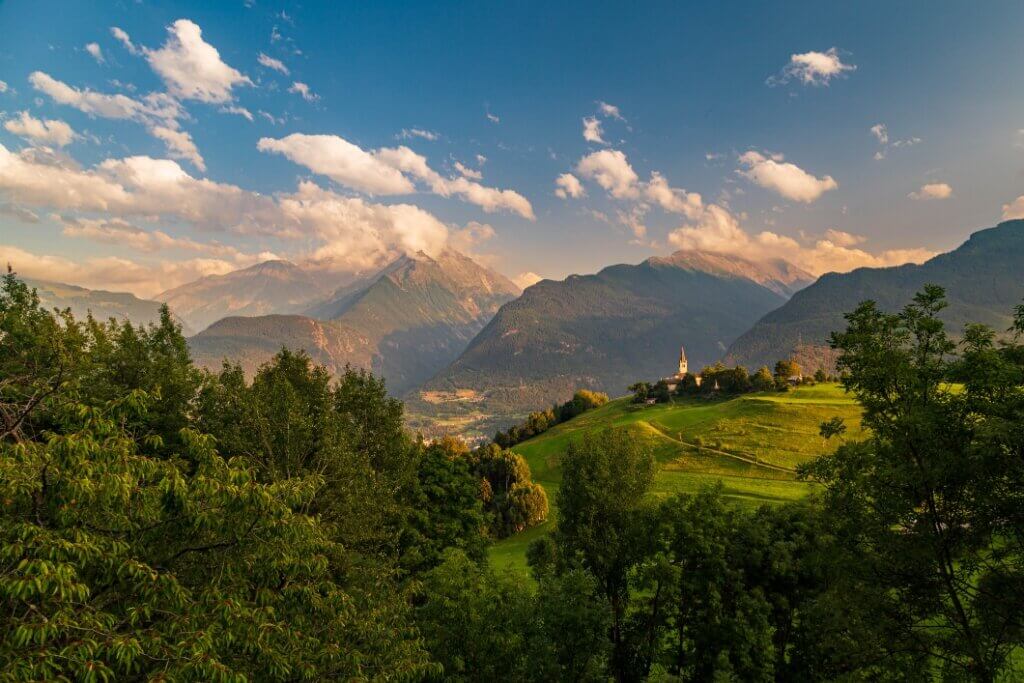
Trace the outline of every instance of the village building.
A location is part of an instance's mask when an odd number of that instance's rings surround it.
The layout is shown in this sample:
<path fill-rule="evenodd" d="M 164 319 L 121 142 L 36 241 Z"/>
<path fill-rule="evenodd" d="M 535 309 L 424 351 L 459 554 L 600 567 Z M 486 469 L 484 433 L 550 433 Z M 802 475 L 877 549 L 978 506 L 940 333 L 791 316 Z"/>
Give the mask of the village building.
<path fill-rule="evenodd" d="M 674 393 L 685 377 L 688 373 L 688 360 L 686 356 L 684 347 L 681 346 L 678 362 L 677 372 L 672 376 L 663 378 L 668 387 L 669 391 Z M 702 378 L 698 375 L 695 376 L 696 385 L 700 386 Z"/>

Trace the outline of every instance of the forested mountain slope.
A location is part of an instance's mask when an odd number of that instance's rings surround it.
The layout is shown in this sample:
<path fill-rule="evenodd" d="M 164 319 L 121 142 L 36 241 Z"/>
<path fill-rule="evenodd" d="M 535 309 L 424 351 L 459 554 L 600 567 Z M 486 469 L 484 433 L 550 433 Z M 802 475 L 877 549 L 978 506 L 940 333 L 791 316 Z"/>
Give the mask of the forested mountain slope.
<path fill-rule="evenodd" d="M 1012 309 L 1024 300 L 1024 220 L 1012 220 L 975 233 L 956 250 L 936 256 L 922 265 L 910 264 L 887 268 L 861 268 L 845 274 L 829 273 L 797 293 L 785 304 L 767 314 L 733 343 L 728 352 L 728 360 L 754 367 L 770 362 L 800 346 L 803 356 L 815 356 L 815 351 L 826 344 L 830 333 L 844 326 L 843 313 L 854 309 L 859 302 L 868 299 L 876 301 L 882 309 L 893 311 L 901 308 L 926 284 L 936 284 L 946 288 L 949 305 L 941 315 L 951 333 L 958 334 L 966 322 L 982 322 L 1000 330 L 1008 329 Z M 804 360 L 805 365 L 816 361 Z"/>

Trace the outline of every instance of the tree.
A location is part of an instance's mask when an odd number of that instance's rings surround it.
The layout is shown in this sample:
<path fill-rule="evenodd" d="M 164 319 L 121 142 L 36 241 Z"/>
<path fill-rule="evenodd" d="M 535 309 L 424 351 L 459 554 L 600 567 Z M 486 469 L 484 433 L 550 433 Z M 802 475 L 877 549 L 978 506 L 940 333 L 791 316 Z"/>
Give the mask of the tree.
<path fill-rule="evenodd" d="M 774 369 L 774 377 L 777 385 L 785 385 L 791 377 L 802 375 L 802 368 L 798 363 L 791 359 L 782 359 L 777 362 Z"/>
<path fill-rule="evenodd" d="M 767 366 L 762 366 L 755 374 L 752 378 L 752 387 L 754 391 L 770 391 L 775 389 L 775 383 L 774 378 L 769 370 Z"/>
<path fill-rule="evenodd" d="M 317 520 L 300 512 L 321 484 L 315 475 L 266 485 L 255 480 L 244 460 L 226 460 L 215 453 L 212 439 L 186 429 L 179 436 L 182 452 L 160 457 L 142 454 L 123 424 L 142 419 L 151 399 L 138 390 L 102 408 L 70 404 L 58 409 L 65 429 L 44 441 L 0 446 L 0 621 L 0 669 L 13 680 L 152 678 L 204 680 L 342 678 L 382 675 L 415 677 L 428 672 L 427 659 L 403 621 L 383 612 L 361 612 L 358 599 L 335 583 L 331 567 L 343 549 L 330 540 Z"/>
<path fill-rule="evenodd" d="M 1021 644 L 1024 633 L 1019 610 L 1010 606 L 1024 604 L 1024 555 L 1017 540 L 1024 537 L 1022 485 L 1024 481 L 1024 351 L 1016 342 L 998 349 L 992 331 L 980 326 L 968 326 L 960 352 L 947 336 L 938 315 L 945 305 L 943 289 L 927 285 L 900 314 L 884 314 L 869 300 L 847 315 L 848 329 L 832 336 L 832 346 L 842 351 L 843 383 L 862 403 L 868 439 L 840 446 L 834 454 L 817 459 L 805 472 L 825 484 L 824 502 L 834 518 L 844 574 L 844 596 L 858 605 L 872 605 L 889 653 L 898 653 L 911 663 L 935 657 L 945 676 L 995 681 L 1010 651 Z M 860 652 L 860 661 L 879 658 L 877 652 Z M 949 380 L 961 380 L 963 390 L 949 390 Z M 909 666 L 892 654 L 893 666 Z M 859 637 L 847 643 L 866 642 Z"/>
<path fill-rule="evenodd" d="M 666 380 L 662 379 L 657 382 L 653 387 L 650 394 L 658 403 L 667 403 L 671 401 L 671 393 L 668 387 L 668 384 Z"/>
<path fill-rule="evenodd" d="M 488 524 L 480 494 L 478 477 L 472 471 L 468 448 L 461 440 L 447 437 L 423 448 L 419 460 L 417 485 L 411 499 L 410 523 L 402 541 L 402 565 L 417 574 L 435 566 L 441 561 L 443 551 L 448 548 L 458 548 L 475 562 L 482 563 L 486 556 Z"/>
<path fill-rule="evenodd" d="M 819 383 L 823 383 L 828 381 L 828 376 L 824 368 L 820 367 L 814 372 L 814 380 Z"/>
<path fill-rule="evenodd" d="M 497 538 L 502 538 L 540 523 L 547 519 L 548 503 L 544 489 L 532 481 L 529 465 L 522 457 L 513 451 L 499 448 L 495 443 L 477 449 L 471 456 L 474 474 L 486 483 L 486 498 L 483 509 L 489 514 L 491 531 Z"/>
<path fill-rule="evenodd" d="M 606 602 L 610 617 L 612 652 L 611 658 L 613 674 L 621 681 L 632 677 L 632 655 L 625 631 L 627 609 L 630 599 L 629 573 L 645 554 L 651 538 L 645 531 L 650 509 L 642 500 L 653 480 L 654 460 L 650 453 L 643 450 L 627 431 L 620 429 L 588 434 L 570 443 L 563 458 L 563 480 L 558 493 L 559 518 L 554 537 L 564 567 L 577 561 L 595 577 Z"/>
<path fill-rule="evenodd" d="M 636 382 L 627 389 L 634 394 L 633 403 L 644 403 L 648 398 L 651 392 L 651 385 L 647 382 Z"/>

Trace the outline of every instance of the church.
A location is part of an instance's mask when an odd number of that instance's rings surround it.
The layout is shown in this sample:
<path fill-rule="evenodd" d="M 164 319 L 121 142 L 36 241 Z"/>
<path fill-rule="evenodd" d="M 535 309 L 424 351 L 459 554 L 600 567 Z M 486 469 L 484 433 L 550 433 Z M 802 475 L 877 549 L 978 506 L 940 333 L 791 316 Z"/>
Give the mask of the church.
<path fill-rule="evenodd" d="M 688 373 L 688 361 L 685 352 L 685 348 L 681 346 L 679 355 L 677 372 L 673 375 L 664 379 L 670 391 L 675 392 L 677 388 Z M 697 387 L 700 386 L 702 378 L 698 375 L 694 376 Z"/>

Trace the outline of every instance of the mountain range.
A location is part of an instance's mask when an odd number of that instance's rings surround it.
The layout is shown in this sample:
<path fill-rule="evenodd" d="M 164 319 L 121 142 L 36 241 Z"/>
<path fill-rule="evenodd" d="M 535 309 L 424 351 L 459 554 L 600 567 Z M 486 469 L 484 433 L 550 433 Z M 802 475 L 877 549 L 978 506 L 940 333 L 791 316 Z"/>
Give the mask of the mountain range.
<path fill-rule="evenodd" d="M 283 346 L 305 350 L 319 363 L 336 373 L 347 364 L 365 368 L 384 377 L 391 392 L 399 395 L 423 382 L 452 362 L 501 306 L 521 293 L 518 287 L 505 277 L 479 265 L 462 254 L 450 250 L 434 257 L 421 253 L 401 257 L 375 275 L 345 285 L 293 314 L 284 314 L 280 308 L 270 315 L 232 316 L 218 320 L 188 341 L 198 365 L 217 369 L 225 358 L 240 363 L 249 375 Z M 284 307 L 295 307 L 295 296 L 285 297 Z M 297 282 L 300 278 L 289 277 L 289 283 Z M 247 307 L 256 307 L 255 299 Z"/>
<path fill-rule="evenodd" d="M 691 365 L 698 368 L 721 357 L 728 345 L 758 318 L 785 303 L 789 295 L 812 280 L 810 275 L 783 261 L 756 263 L 736 257 L 682 250 L 665 258 L 651 258 L 639 264 L 610 266 L 593 275 L 573 275 L 563 281 L 545 280 L 528 288 L 521 297 L 503 306 L 452 365 L 427 382 L 412 402 L 414 410 L 425 415 L 462 415 L 511 416 L 567 399 L 576 389 L 587 388 L 621 395 L 633 381 L 655 379 L 674 371 L 680 346 L 685 346 Z"/>
<path fill-rule="evenodd" d="M 24 278 L 25 283 L 36 290 L 42 305 L 48 309 L 56 308 L 61 309 L 69 308 L 76 318 L 83 319 L 89 314 L 98 320 L 105 320 L 113 318 L 119 321 L 129 321 L 137 325 L 146 325 L 159 322 L 161 302 L 152 300 L 138 298 L 130 293 L 88 289 L 83 287 L 50 281 Z M 190 334 L 192 330 L 188 324 L 179 319 L 182 324 L 184 334 Z"/>
<path fill-rule="evenodd" d="M 228 316 L 256 316 L 274 313 L 295 313 L 301 311 L 316 301 L 331 294 L 338 286 L 351 279 L 340 276 L 326 276 L 321 272 L 281 260 L 271 260 L 222 275 L 209 275 L 159 294 L 156 299 L 167 303 L 174 312 L 196 330 L 202 330 L 211 324 Z"/>
<path fill-rule="evenodd" d="M 830 333 L 845 327 L 843 315 L 867 299 L 874 300 L 882 310 L 898 311 L 926 284 L 936 284 L 945 288 L 949 305 L 940 315 L 954 337 L 967 322 L 985 323 L 1002 332 L 1010 326 L 1013 308 L 1024 301 L 1024 220 L 1012 220 L 974 233 L 958 249 L 938 255 L 921 265 L 909 264 L 886 268 L 862 268 L 846 273 L 828 273 L 797 293 L 783 305 L 765 315 L 731 345 L 726 356 L 728 361 L 758 367 L 795 351 L 796 359 L 809 370 L 830 360 L 826 347 Z"/>

